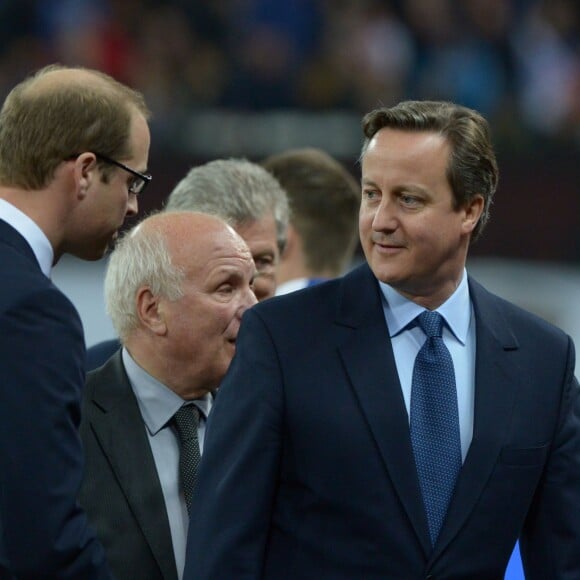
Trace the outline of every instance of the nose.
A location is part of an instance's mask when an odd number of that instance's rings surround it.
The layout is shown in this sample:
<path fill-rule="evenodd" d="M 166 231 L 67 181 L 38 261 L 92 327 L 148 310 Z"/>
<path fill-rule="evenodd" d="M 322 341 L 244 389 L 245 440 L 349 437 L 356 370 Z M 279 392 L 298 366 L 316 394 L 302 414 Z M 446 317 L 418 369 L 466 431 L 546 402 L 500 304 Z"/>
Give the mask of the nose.
<path fill-rule="evenodd" d="M 241 320 L 243 315 L 245 311 L 254 305 L 258 302 L 254 293 L 250 288 L 249 288 L 244 291 L 242 296 L 238 307 L 236 311 L 236 319 Z"/>
<path fill-rule="evenodd" d="M 240 318 L 246 310 L 254 305 L 258 302 L 256 296 L 251 288 L 247 288 L 244 292 L 241 305 L 239 313 Z"/>
<path fill-rule="evenodd" d="M 397 227 L 396 207 L 394 202 L 386 196 L 384 196 L 372 219 L 372 229 L 375 231 L 394 231 Z"/>
<path fill-rule="evenodd" d="M 129 193 L 126 213 L 126 217 L 131 217 L 137 215 L 138 211 L 138 203 L 137 196 L 131 193 Z"/>

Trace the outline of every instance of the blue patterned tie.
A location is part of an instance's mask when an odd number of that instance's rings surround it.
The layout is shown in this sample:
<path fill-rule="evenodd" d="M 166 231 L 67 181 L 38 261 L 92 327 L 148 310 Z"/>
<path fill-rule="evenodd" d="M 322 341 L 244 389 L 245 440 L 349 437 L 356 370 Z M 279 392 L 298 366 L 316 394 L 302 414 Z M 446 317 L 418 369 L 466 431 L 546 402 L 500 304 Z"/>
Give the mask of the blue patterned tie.
<path fill-rule="evenodd" d="M 432 544 L 434 545 L 444 521 L 462 463 L 455 375 L 451 356 L 442 338 L 443 317 L 437 312 L 425 311 L 417 317 L 418 324 L 428 337 L 416 356 L 413 373 L 410 410 L 410 422 L 411 440 L 422 494 L 427 516 Z"/>

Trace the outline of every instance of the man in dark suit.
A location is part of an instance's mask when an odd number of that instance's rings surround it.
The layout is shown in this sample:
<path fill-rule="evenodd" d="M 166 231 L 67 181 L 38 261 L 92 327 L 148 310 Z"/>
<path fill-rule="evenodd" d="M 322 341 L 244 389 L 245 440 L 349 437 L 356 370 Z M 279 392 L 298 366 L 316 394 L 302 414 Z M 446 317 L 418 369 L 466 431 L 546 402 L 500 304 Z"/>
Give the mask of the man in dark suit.
<path fill-rule="evenodd" d="M 183 576 L 191 479 L 195 474 L 195 460 L 182 473 L 181 464 L 189 461 L 181 443 L 179 421 L 174 416 L 195 412 L 197 427 L 192 426 L 191 441 L 198 459 L 202 451 L 206 420 L 212 405 L 211 391 L 217 388 L 234 354 L 236 337 L 243 312 L 257 301 L 252 289 L 255 268 L 249 249 L 241 237 L 223 221 L 213 216 L 194 212 L 161 212 L 145 220 L 121 240 L 110 257 L 105 280 L 105 297 L 108 311 L 124 347 L 103 366 L 89 374 L 84 395 L 81 434 L 86 454 L 86 472 L 81 491 L 81 501 L 104 546 L 109 564 L 116 579 L 175 580 Z"/>
<path fill-rule="evenodd" d="M 233 362 L 220 387 L 209 424 L 192 512 L 185 572 L 186 580 L 245 579 L 409 579 L 414 578 L 501 579 L 518 535 L 528 579 L 580 579 L 580 401 L 572 340 L 559 329 L 489 293 L 467 274 L 465 266 L 469 244 L 484 228 L 498 175 L 487 123 L 477 112 L 447 103 L 406 101 L 390 109 L 376 109 L 364 118 L 360 236 L 368 263 L 339 279 L 257 305 L 244 317 Z"/>
<path fill-rule="evenodd" d="M 280 295 L 314 285 L 328 279 L 337 277 L 351 268 L 358 238 L 358 209 L 360 202 L 360 188 L 353 176 L 342 164 L 324 151 L 316 148 L 301 148 L 288 150 L 268 156 L 261 163 L 279 182 L 286 192 L 292 209 L 288 229 L 287 242 L 281 255 L 277 273 L 276 295 Z"/>
<path fill-rule="evenodd" d="M 0 288 L 0 578 L 109 578 L 103 551 L 77 502 L 83 469 L 83 455 L 79 433 L 81 390 L 84 384 L 85 347 L 80 319 L 73 305 L 50 281 L 51 268 L 65 252 L 90 260 L 101 259 L 127 215 L 137 214 L 137 195 L 151 177 L 142 174 L 147 164 L 150 137 L 147 122 L 148 112 L 141 96 L 100 72 L 55 66 L 44 69 L 15 87 L 7 97 L 0 113 L 0 261 L 4 278 Z"/>

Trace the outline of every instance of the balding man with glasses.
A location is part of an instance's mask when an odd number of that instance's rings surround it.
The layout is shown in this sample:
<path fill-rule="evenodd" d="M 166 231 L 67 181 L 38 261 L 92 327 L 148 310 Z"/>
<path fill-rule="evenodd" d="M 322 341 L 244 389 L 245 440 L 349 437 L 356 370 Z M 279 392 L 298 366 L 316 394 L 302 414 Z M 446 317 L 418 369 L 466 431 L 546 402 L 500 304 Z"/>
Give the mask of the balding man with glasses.
<path fill-rule="evenodd" d="M 9 93 L 0 112 L 0 260 L 3 272 L 0 300 L 0 578 L 81 578 L 85 580 L 111 578 L 102 549 L 77 502 L 83 471 L 83 453 L 79 432 L 81 390 L 84 383 L 85 348 L 80 317 L 72 304 L 50 281 L 51 268 L 65 252 L 87 260 L 97 260 L 103 256 L 127 217 L 138 213 L 137 195 L 151 179 L 146 172 L 150 141 L 149 112 L 141 95 L 102 73 L 86 69 L 48 66 L 22 82 Z"/>

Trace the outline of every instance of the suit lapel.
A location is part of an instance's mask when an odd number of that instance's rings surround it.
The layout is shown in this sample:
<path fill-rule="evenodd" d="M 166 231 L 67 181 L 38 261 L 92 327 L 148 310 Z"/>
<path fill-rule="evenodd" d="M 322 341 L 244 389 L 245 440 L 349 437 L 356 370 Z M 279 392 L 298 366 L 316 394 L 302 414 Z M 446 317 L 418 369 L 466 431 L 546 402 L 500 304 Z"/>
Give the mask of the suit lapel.
<path fill-rule="evenodd" d="M 434 558 L 453 540 L 473 510 L 495 465 L 502 446 L 506 438 L 520 374 L 508 352 L 518 349 L 518 342 L 498 307 L 498 300 L 474 281 L 470 279 L 470 291 L 476 318 L 476 351 L 474 429 L 472 442 L 458 480 L 456 491 L 433 555 Z"/>
<path fill-rule="evenodd" d="M 33 265 L 40 271 L 40 267 L 32 249 L 24 237 L 19 232 L 6 222 L 0 219 L 0 243 L 4 243 L 10 246 L 30 260 Z"/>
<path fill-rule="evenodd" d="M 364 266 L 343 279 L 337 323 L 353 328 L 352 337 L 339 347 L 341 357 L 365 418 L 373 435 L 390 478 L 403 506 L 407 512 L 411 524 L 427 555 L 431 550 L 428 528 L 421 497 L 413 456 L 409 432 L 408 419 L 390 340 L 384 318 L 378 284 L 368 267 Z"/>
<path fill-rule="evenodd" d="M 102 408 L 105 413 L 91 413 L 91 424 L 104 452 L 107 456 L 133 513 L 165 578 L 177 578 L 177 574 L 168 519 L 164 500 L 154 461 L 139 408 L 122 365 L 121 351 L 118 351 L 101 371 L 101 379 L 95 389 L 93 403 Z"/>

